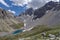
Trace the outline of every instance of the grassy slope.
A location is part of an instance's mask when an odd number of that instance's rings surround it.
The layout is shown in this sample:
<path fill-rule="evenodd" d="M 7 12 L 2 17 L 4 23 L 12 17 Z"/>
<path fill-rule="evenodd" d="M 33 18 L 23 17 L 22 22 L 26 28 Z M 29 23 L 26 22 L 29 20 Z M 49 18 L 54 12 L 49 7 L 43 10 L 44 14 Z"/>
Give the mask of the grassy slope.
<path fill-rule="evenodd" d="M 24 26 L 24 24 L 22 23 L 15 24 L 15 23 L 11 25 L 12 28 L 17 29 L 18 29 Z"/>
<path fill-rule="evenodd" d="M 51 28 L 48 27 L 43 25 L 40 25 L 36 27 L 35 28 L 28 32 L 25 32 L 19 35 L 21 36 L 19 37 L 26 38 L 30 37 L 30 40 L 38 40 L 36 39 L 42 40 L 41 37 L 42 37 L 41 32 L 46 32 L 47 35 L 45 36 L 47 37 L 49 33 L 50 35 L 50 33 L 55 35 L 59 33 L 60 31 L 60 25 L 55 26 Z"/>
<path fill-rule="evenodd" d="M 29 31 L 15 35 L 10 36 L 0 37 L 0 39 L 5 40 L 10 40 L 10 39 L 14 40 L 18 40 L 18 38 L 26 38 L 30 37 L 31 39 L 29 40 L 35 40 L 35 38 L 40 39 L 41 37 L 41 32 L 46 32 L 47 35 L 50 34 L 50 33 L 56 35 L 59 31 L 60 33 L 60 24 L 59 26 L 55 26 L 52 28 L 50 28 L 46 26 L 42 25 L 38 25 L 38 26 L 34 28 L 30 31 Z M 12 38 L 11 39 L 11 37 L 12 37 Z"/>

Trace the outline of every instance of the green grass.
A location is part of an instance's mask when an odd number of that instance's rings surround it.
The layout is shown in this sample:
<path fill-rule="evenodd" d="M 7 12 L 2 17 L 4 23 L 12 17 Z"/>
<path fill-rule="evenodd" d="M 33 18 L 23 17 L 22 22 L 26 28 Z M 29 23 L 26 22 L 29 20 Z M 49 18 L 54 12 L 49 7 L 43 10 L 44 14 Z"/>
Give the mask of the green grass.
<path fill-rule="evenodd" d="M 60 31 L 60 26 L 54 26 L 51 28 L 52 27 L 48 27 L 45 25 L 38 25 L 31 30 L 32 31 L 28 31 L 15 35 L 9 36 L 2 38 L 0 38 L 1 39 L 3 40 L 5 38 L 7 40 L 8 38 L 8 40 L 12 39 L 13 40 L 17 40 L 19 38 L 26 38 L 30 37 L 31 39 L 29 40 L 41 39 L 42 35 L 41 34 L 42 32 L 46 32 L 46 36 L 47 38 L 49 34 L 54 34 L 55 35 L 59 33 Z M 12 38 L 11 39 L 11 37 L 12 37 Z"/>
<path fill-rule="evenodd" d="M 24 23 L 17 23 L 19 24 L 14 24 L 10 26 L 14 28 L 14 29 L 18 29 L 24 26 Z"/>
<path fill-rule="evenodd" d="M 37 37 L 41 37 L 41 33 L 43 32 L 46 32 L 47 36 L 49 33 L 54 34 L 58 34 L 56 33 L 60 32 L 60 26 L 53 27 L 53 28 L 45 26 L 46 25 L 39 25 L 37 26 L 30 31 L 28 31 L 17 35 L 20 35 L 20 37 L 29 37 L 37 35 Z M 38 36 L 38 34 L 39 34 L 39 35 Z"/>
<path fill-rule="evenodd" d="M 30 31 L 22 33 L 21 34 L 22 37 L 26 37 L 33 36 L 42 32 L 47 31 L 52 29 L 48 27 L 43 25 L 39 26 L 38 24 L 38 26 L 34 28 Z"/>

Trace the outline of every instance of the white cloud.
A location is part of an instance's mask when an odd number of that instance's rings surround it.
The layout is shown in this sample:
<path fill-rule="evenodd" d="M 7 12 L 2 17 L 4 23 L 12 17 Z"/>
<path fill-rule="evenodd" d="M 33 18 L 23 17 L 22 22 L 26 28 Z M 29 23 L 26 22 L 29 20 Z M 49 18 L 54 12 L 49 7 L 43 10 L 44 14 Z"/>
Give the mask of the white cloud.
<path fill-rule="evenodd" d="M 29 2 L 27 7 L 33 7 L 35 10 L 35 8 L 39 8 L 43 6 L 48 2 L 50 1 L 52 0 L 39 0 L 38 1 L 36 0 L 31 0 L 33 1 Z M 52 1 L 59 1 L 57 0 L 53 0 Z"/>
<path fill-rule="evenodd" d="M 32 1 L 30 0 L 9 0 L 14 2 L 13 5 L 19 6 L 24 6 L 22 5 L 28 4 L 28 2 Z"/>
<path fill-rule="evenodd" d="M 36 8 L 42 7 L 45 3 L 51 1 L 52 0 L 11 0 L 9 0 L 14 2 L 13 5 L 18 6 L 22 6 L 26 4 L 27 4 L 28 9 L 29 7 Z M 52 1 L 60 1 L 58 0 L 53 0 Z"/>
<path fill-rule="evenodd" d="M 31 0 L 33 1 L 29 2 L 27 7 L 31 7 L 36 8 L 42 7 L 46 2 L 43 0 L 44 1 L 40 0 L 36 1 L 38 0 Z"/>
<path fill-rule="evenodd" d="M 14 14 L 17 12 L 10 10 L 9 10 L 8 11 Z"/>
<path fill-rule="evenodd" d="M 0 0 L 0 4 L 1 3 L 6 6 L 9 7 L 9 6 L 4 0 Z"/>

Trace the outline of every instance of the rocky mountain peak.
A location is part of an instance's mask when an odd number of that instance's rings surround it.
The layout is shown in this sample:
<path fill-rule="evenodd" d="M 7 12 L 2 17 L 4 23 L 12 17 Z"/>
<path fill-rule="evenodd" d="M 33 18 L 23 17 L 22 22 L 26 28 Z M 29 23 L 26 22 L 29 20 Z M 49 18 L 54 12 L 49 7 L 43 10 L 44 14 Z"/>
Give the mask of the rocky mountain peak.
<path fill-rule="evenodd" d="M 5 18 L 8 17 L 6 18 L 14 17 L 13 13 L 12 13 L 1 8 L 0 9 L 0 18 Z"/>

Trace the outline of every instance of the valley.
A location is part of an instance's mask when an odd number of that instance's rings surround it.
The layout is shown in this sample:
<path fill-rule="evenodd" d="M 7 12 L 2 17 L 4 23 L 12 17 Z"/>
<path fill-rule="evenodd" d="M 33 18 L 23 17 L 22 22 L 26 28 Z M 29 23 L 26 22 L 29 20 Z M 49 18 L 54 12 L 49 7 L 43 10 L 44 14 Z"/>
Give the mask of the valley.
<path fill-rule="evenodd" d="M 27 9 L 23 12 L 17 16 L 13 14 L 13 13 L 2 8 L 0 8 L 0 40 L 51 40 L 49 39 L 53 40 L 51 39 L 56 40 L 60 40 L 60 3 L 58 2 L 50 1 L 48 2 L 43 6 L 39 8 L 35 9 L 34 10 L 31 6 L 31 8 Z"/>

